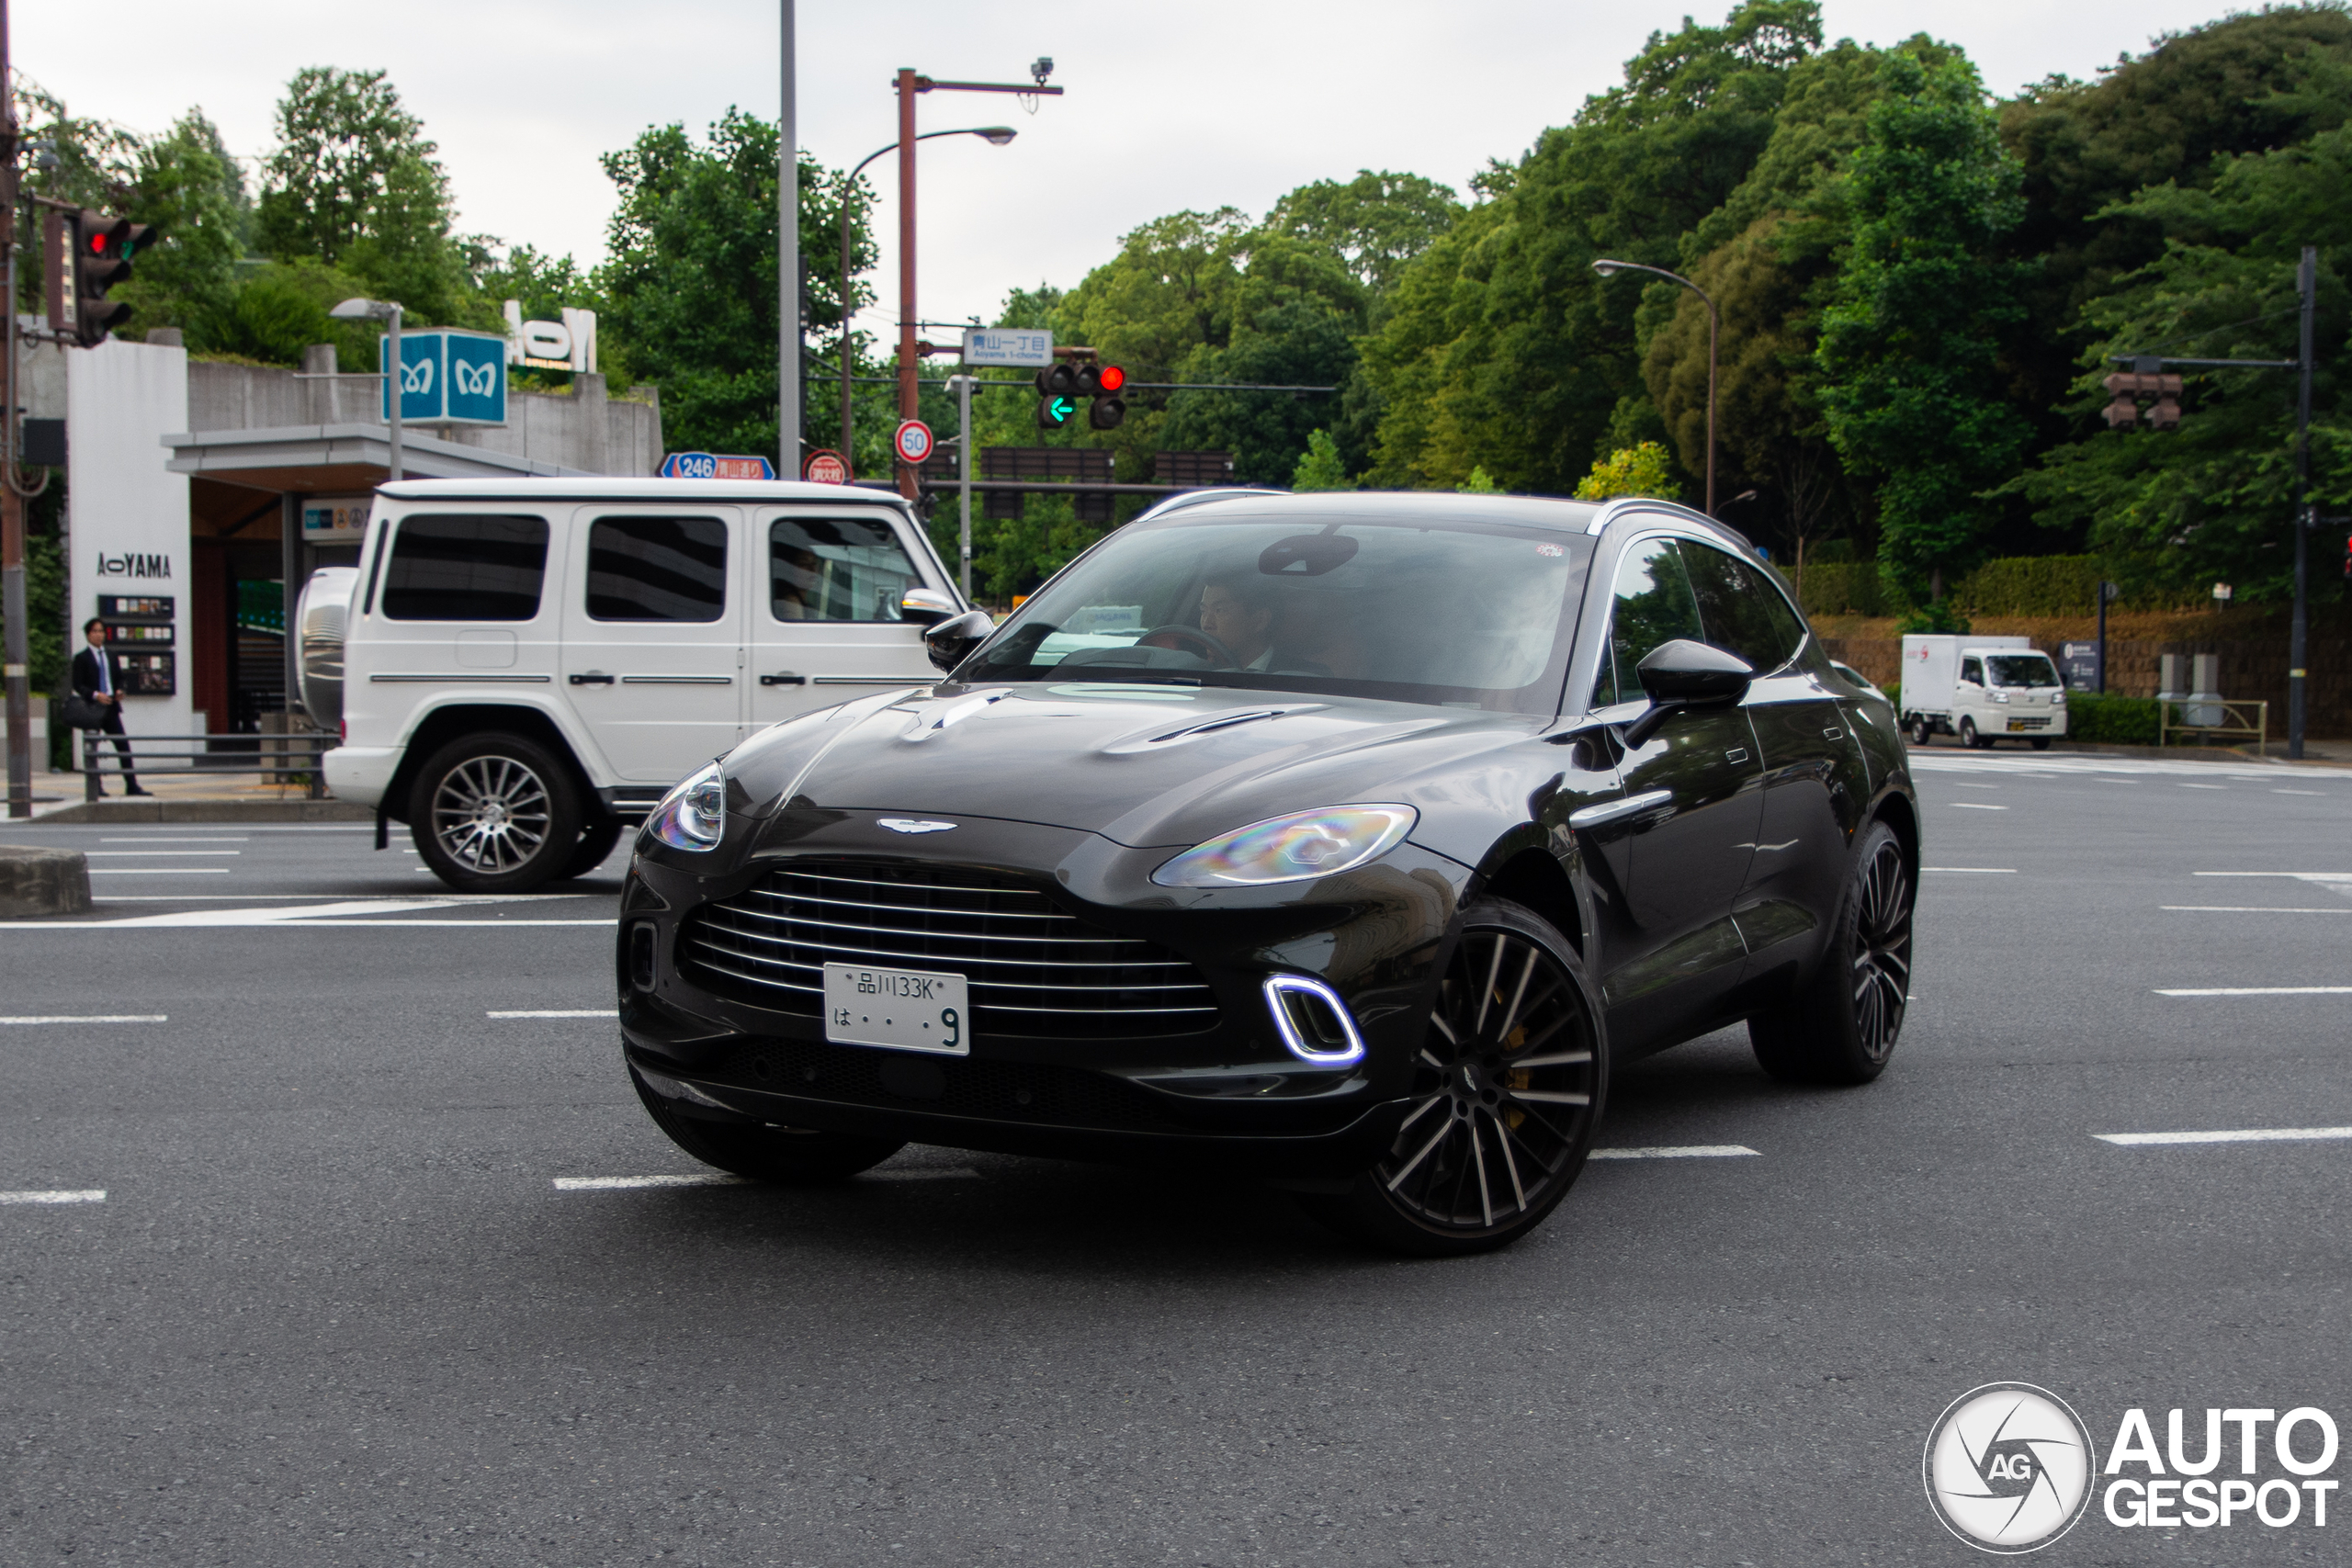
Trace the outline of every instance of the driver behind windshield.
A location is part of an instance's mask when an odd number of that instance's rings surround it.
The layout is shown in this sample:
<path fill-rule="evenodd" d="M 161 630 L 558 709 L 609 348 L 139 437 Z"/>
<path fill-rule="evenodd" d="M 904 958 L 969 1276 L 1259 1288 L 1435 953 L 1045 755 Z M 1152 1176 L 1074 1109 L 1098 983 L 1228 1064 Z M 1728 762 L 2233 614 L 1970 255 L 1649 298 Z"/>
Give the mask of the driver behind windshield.
<path fill-rule="evenodd" d="M 1273 651 L 1270 633 L 1274 613 L 1266 586 L 1258 573 L 1233 573 L 1211 578 L 1204 586 L 1198 619 L 1200 630 L 1221 644 L 1231 656 L 1235 669 L 1267 670 Z"/>

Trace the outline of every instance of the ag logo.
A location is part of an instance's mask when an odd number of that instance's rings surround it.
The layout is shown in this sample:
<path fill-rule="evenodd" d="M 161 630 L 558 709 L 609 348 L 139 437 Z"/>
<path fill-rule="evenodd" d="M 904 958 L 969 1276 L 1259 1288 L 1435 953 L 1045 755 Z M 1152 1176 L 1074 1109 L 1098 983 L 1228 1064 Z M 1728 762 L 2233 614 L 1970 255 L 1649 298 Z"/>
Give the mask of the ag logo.
<path fill-rule="evenodd" d="M 1984 1385 L 1962 1396 L 1935 1422 L 1926 1446 L 1922 1470 L 1929 1501 L 1940 1521 L 1964 1542 L 1993 1553 L 2016 1554 L 2035 1551 L 2055 1540 L 2078 1522 L 2089 1501 L 2096 1458 L 2087 1431 L 2074 1412 L 2056 1396 L 2033 1385 L 2006 1382 Z"/>

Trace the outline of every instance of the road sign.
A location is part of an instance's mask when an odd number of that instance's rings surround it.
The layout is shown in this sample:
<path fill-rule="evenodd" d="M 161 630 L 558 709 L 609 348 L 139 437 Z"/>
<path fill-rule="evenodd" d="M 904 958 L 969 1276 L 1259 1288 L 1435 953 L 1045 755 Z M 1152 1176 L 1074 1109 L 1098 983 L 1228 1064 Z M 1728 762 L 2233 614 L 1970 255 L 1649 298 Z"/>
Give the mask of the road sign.
<path fill-rule="evenodd" d="M 812 482 L 842 485 L 851 483 L 853 472 L 847 461 L 840 454 L 829 449 L 819 449 L 809 453 L 804 463 L 803 479 Z"/>
<path fill-rule="evenodd" d="M 402 333 L 401 344 L 401 412 L 403 422 L 495 426 L 505 423 L 507 386 L 503 341 L 491 333 L 438 328 Z M 389 358 L 389 336 L 379 336 L 379 365 Z M 389 420 L 389 389 L 379 392 L 379 411 Z"/>
<path fill-rule="evenodd" d="M 773 466 L 765 457 L 719 456 L 698 452 L 669 453 L 662 466 L 659 476 L 666 479 L 772 479 L 775 477 Z"/>
<path fill-rule="evenodd" d="M 1053 341 L 1051 332 L 1031 329 L 968 328 L 963 333 L 962 363 L 967 366 L 1043 367 L 1053 362 Z"/>
<path fill-rule="evenodd" d="M 930 457 L 934 446 L 933 435 L 929 427 L 920 420 L 909 419 L 898 425 L 894 439 L 894 448 L 900 460 L 911 466 L 920 465 Z"/>

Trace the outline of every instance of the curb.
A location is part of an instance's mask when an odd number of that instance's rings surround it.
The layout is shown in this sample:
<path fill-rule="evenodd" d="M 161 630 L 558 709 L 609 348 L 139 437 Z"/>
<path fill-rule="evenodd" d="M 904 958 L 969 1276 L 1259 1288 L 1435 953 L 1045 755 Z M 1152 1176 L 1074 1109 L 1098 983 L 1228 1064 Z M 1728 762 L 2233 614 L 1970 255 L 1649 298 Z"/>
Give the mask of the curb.
<path fill-rule="evenodd" d="M 81 852 L 0 844 L 0 919 L 85 914 L 92 908 L 86 859 Z"/>
<path fill-rule="evenodd" d="M 262 801 L 157 797 L 139 799 L 107 799 L 71 806 L 42 813 L 35 820 L 43 824 L 105 823 L 195 823 L 374 822 L 375 811 L 353 803 L 337 801 Z"/>

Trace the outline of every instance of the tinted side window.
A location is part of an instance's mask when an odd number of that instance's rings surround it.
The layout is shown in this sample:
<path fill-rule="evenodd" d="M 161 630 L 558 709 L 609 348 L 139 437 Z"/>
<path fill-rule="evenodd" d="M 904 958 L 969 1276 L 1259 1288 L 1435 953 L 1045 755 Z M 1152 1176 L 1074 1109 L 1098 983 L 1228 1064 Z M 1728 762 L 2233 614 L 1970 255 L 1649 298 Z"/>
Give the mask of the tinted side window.
<path fill-rule="evenodd" d="M 727 553 L 726 525 L 718 518 L 684 516 L 616 516 L 596 519 L 590 531 L 587 578 L 587 609 L 592 620 L 629 622 L 716 622 L 724 615 Z"/>
<path fill-rule="evenodd" d="M 1981 660 L 1975 657 L 1963 660 L 1960 677 L 1962 681 L 1980 684 L 1984 683 L 1984 673 Z"/>
<path fill-rule="evenodd" d="M 423 621 L 529 621 L 537 615 L 544 578 L 548 532 L 545 519 L 530 516 L 458 514 L 428 514 L 405 517 L 398 525 L 381 596 L 383 613 L 390 619 Z"/>
<path fill-rule="evenodd" d="M 1710 644 L 1737 654 L 1761 673 L 1778 669 L 1795 654 L 1804 637 L 1804 627 L 1776 588 L 1748 563 L 1703 544 L 1684 544 L 1683 554 Z"/>
<path fill-rule="evenodd" d="M 1609 646 L 1593 697 L 1595 706 L 1639 699 L 1643 694 L 1636 670 L 1641 660 L 1663 643 L 1680 638 L 1705 640 L 1698 606 L 1675 541 L 1662 538 L 1640 542 L 1621 558 L 1617 570 Z"/>
<path fill-rule="evenodd" d="M 874 622 L 900 620 L 899 601 L 906 588 L 921 586 L 921 579 L 888 524 L 877 519 L 777 519 L 770 526 L 771 605 L 777 621 Z"/>

